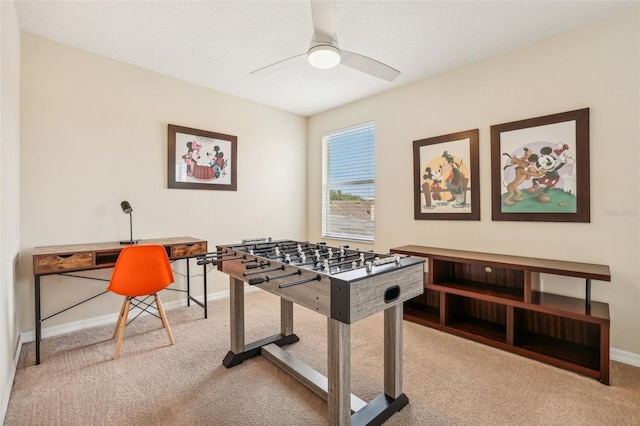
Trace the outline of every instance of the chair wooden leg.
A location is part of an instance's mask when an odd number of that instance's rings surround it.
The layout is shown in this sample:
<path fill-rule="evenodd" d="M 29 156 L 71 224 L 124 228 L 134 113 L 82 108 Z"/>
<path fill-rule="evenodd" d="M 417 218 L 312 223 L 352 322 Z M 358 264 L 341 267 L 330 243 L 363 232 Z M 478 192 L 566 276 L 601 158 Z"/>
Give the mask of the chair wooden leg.
<path fill-rule="evenodd" d="M 170 344 L 171 345 L 175 345 L 175 342 L 166 317 L 162 304 L 158 295 L 154 294 L 156 305 L 158 309 L 163 326 L 166 330 L 169 338 Z"/>
<path fill-rule="evenodd" d="M 127 303 L 128 298 L 126 297 L 125 296 L 122 304 L 120 313 L 116 324 L 114 330 L 113 334 L 112 339 L 116 338 L 118 331 L 120 327 L 120 324 L 124 316 L 126 319 L 125 312 L 125 307 Z"/>
<path fill-rule="evenodd" d="M 122 318 L 119 323 L 118 337 L 115 351 L 113 359 L 115 360 L 119 358 L 119 355 L 125 331 L 130 305 L 130 299 L 131 298 L 127 297 L 123 309 L 123 313 Z"/>

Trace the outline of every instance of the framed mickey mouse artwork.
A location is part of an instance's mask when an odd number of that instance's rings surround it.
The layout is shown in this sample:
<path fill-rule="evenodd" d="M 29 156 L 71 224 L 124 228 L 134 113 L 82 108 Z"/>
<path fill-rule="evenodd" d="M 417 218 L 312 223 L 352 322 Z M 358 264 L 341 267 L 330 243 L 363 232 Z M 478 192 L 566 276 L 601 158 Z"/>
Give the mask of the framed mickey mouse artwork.
<path fill-rule="evenodd" d="M 589 108 L 582 109 L 491 126 L 492 220 L 497 221 L 590 222 L 589 126 Z"/>
<path fill-rule="evenodd" d="M 222 190 L 237 191 L 236 181 L 237 169 L 237 137 L 214 132 L 190 128 L 169 124 L 168 129 L 168 188 Z"/>
<path fill-rule="evenodd" d="M 480 220 L 479 167 L 479 129 L 465 131 L 413 141 L 414 177 L 414 220 Z"/>

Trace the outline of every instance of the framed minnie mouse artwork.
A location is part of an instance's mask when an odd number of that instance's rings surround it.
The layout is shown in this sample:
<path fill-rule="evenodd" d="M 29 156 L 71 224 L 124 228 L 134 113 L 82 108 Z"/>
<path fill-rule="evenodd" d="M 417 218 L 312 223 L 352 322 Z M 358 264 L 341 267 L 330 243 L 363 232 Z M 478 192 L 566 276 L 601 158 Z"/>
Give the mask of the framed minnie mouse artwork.
<path fill-rule="evenodd" d="M 492 202 L 492 220 L 498 221 L 590 222 L 589 126 L 589 108 L 582 109 L 491 126 Z"/>
<path fill-rule="evenodd" d="M 237 191 L 236 181 L 237 169 L 236 157 L 237 153 L 237 137 L 214 132 L 190 128 L 169 124 L 168 129 L 168 188 L 219 190 Z"/>

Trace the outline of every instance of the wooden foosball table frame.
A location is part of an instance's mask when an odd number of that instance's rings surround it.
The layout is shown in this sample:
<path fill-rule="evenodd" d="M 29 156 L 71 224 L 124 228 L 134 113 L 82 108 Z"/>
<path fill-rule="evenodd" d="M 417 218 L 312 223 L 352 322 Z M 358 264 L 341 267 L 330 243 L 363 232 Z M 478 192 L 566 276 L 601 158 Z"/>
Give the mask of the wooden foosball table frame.
<path fill-rule="evenodd" d="M 408 257 L 402 258 L 305 242 L 261 240 L 232 245 L 219 245 L 216 252 L 200 261 L 216 263 L 219 271 L 230 275 L 230 350 L 222 362 L 228 369 L 252 357 L 263 355 L 328 402 L 329 425 L 379 425 L 408 404 L 408 398 L 402 391 L 402 326 L 403 302 L 422 293 L 424 261 Z M 368 403 L 351 394 L 351 324 L 380 311 L 384 311 L 384 391 Z M 293 306 L 294 302 L 327 316 L 328 373 L 326 377 L 292 356 L 280 347 L 299 341 L 293 326 Z M 244 282 L 255 285 L 280 297 L 281 333 L 247 344 L 245 340 L 244 303 Z M 309 252 L 318 261 L 300 262 L 300 250 Z M 280 256 L 266 252 L 267 248 L 281 245 L 283 250 Z M 292 257 L 298 256 L 298 265 L 284 256 L 288 247 Z"/>

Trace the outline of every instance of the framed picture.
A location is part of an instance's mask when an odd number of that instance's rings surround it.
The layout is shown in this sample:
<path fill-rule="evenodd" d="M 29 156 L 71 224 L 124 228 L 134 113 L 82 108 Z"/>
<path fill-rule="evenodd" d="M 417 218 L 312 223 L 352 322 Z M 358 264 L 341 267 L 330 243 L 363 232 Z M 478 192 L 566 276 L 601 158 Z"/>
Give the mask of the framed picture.
<path fill-rule="evenodd" d="M 237 137 L 229 135 L 168 124 L 168 188 L 222 190 L 237 191 L 236 179 L 237 173 Z"/>
<path fill-rule="evenodd" d="M 583 109 L 491 126 L 492 207 L 492 220 L 516 221 L 590 222 L 589 129 L 589 109 Z"/>
<path fill-rule="evenodd" d="M 475 129 L 441 136 L 413 141 L 414 175 L 414 220 L 480 220 L 479 183 L 479 162 L 478 158 L 479 142 L 479 130 Z"/>

